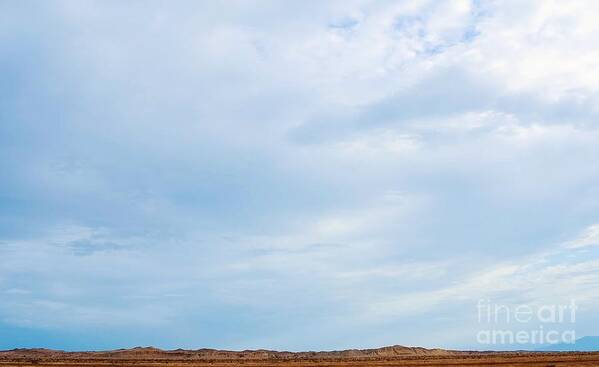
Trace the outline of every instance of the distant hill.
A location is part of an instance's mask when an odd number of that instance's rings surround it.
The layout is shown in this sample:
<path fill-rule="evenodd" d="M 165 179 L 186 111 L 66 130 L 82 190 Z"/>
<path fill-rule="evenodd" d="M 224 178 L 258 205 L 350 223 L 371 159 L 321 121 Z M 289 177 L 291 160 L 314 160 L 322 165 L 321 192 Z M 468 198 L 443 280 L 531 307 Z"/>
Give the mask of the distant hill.
<path fill-rule="evenodd" d="M 542 351 L 577 351 L 584 352 L 599 351 L 599 336 L 586 336 L 576 340 L 575 343 L 563 343 L 552 345 L 542 349 Z"/>
<path fill-rule="evenodd" d="M 138 347 L 131 349 L 123 349 L 108 351 L 86 352 L 68 352 L 45 349 L 15 349 L 7 351 L 0 351 L 0 362 L 4 360 L 19 360 L 32 358 L 42 360 L 95 360 L 99 359 L 108 360 L 209 360 L 234 360 L 238 359 L 259 360 L 269 359 L 280 360 L 311 359 L 391 358 L 396 357 L 450 355 L 454 353 L 459 353 L 438 349 L 429 349 L 417 347 L 408 347 L 397 345 L 373 349 L 354 349 L 338 351 L 296 352 L 261 350 L 230 351 L 210 349 L 186 350 L 181 349 L 173 350 L 163 350 L 152 347 Z"/>

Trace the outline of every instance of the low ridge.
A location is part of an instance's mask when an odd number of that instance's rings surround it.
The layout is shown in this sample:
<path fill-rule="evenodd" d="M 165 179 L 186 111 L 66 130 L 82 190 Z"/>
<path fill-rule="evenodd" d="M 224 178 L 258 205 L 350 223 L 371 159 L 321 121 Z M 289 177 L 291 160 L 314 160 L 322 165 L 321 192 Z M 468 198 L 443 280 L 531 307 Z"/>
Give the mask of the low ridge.
<path fill-rule="evenodd" d="M 107 351 L 85 352 L 69 352 L 45 349 L 16 349 L 5 351 L 0 351 L 0 360 L 8 360 L 38 358 L 42 358 L 46 360 L 99 359 L 127 359 L 176 360 L 205 360 L 262 359 L 344 359 L 381 358 L 405 356 L 430 355 L 449 355 L 458 352 L 453 352 L 440 349 L 429 349 L 418 347 L 409 347 L 397 345 L 373 349 L 352 349 L 336 351 L 316 351 L 298 352 L 263 350 L 255 350 L 233 351 L 210 349 L 186 350 L 182 349 L 168 350 L 163 350 L 153 347 L 137 347 L 130 349 L 122 349 Z"/>

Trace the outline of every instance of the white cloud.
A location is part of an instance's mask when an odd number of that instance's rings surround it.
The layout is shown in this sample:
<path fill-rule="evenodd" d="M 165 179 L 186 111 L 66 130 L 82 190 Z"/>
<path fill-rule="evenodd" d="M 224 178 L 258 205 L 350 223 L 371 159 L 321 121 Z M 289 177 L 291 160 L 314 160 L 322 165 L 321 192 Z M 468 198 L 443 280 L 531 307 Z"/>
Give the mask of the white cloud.
<path fill-rule="evenodd" d="M 577 296 L 594 305 L 596 224 L 551 254 L 545 252 L 548 243 L 562 243 L 562 235 L 597 221 L 599 169 L 592 164 L 599 157 L 597 45 L 599 10 L 594 2 L 342 1 L 284 4 L 266 1 L 259 4 L 182 2 L 175 5 L 88 2 L 57 2 L 34 11 L 15 3 L 0 5 L 0 46 L 7 51 L 0 64 L 7 77 L 0 96 L 4 124 L 0 124 L 0 201 L 0 291 L 11 296 L 0 300 L 0 319 L 11 325 L 44 325 L 56 329 L 71 316 L 70 327 L 97 325 L 114 313 L 111 327 L 131 328 L 155 316 L 165 334 L 186 331 L 197 344 L 246 346 L 272 332 L 268 347 L 340 347 L 339 340 L 397 343 L 397 324 L 416 314 L 436 313 L 439 318 L 451 319 L 454 308 L 482 294 L 517 302 L 525 291 L 531 300 Z M 235 326 L 208 334 L 193 330 L 235 314 Z M 434 322 L 424 325 L 406 325 L 406 333 L 436 335 Z M 301 342 L 277 325 L 285 323 L 311 337 Z M 326 336 L 314 337 L 325 327 L 331 328 Z M 440 336 L 429 343 L 449 343 Z"/>
<path fill-rule="evenodd" d="M 599 245 L 599 224 L 593 224 L 586 229 L 579 237 L 574 240 L 564 243 L 565 247 L 574 249 L 587 247 L 591 246 L 595 246 Z"/>

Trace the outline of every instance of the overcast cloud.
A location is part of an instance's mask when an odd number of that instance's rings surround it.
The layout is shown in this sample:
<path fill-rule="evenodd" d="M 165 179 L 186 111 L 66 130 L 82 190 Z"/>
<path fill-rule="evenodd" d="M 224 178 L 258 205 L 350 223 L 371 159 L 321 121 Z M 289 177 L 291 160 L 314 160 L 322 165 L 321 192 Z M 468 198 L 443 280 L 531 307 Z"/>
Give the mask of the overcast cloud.
<path fill-rule="evenodd" d="M 65 349 L 104 349 L 150 345 L 165 348 L 223 348 L 330 349 L 398 344 L 453 348 L 476 348 L 477 300 L 489 299 L 508 304 L 580 303 L 577 333 L 581 336 L 599 333 L 599 267 L 599 3 L 592 1 L 518 1 L 340 1 L 316 2 L 2 1 L 0 10 L 0 349 L 41 346 Z"/>

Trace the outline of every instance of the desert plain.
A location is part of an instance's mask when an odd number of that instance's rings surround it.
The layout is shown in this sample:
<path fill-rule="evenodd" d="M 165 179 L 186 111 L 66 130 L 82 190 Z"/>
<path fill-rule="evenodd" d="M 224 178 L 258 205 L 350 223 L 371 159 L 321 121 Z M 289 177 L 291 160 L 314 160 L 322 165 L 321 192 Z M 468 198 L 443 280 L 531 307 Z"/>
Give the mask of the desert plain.
<path fill-rule="evenodd" d="M 241 366 L 250 367 L 325 366 L 329 367 L 344 366 L 470 366 L 544 366 L 599 366 L 599 352 L 529 352 L 525 351 L 503 352 L 458 351 L 398 346 L 391 346 L 373 349 L 314 352 L 284 352 L 264 350 L 230 351 L 210 349 L 188 350 L 165 350 L 149 347 L 141 347 L 108 351 L 86 352 L 68 352 L 45 349 L 16 349 L 0 352 L 0 367 L 24 366 L 49 367 L 114 367 L 118 366 L 129 367 L 185 367 L 199 366 L 224 367 Z"/>

